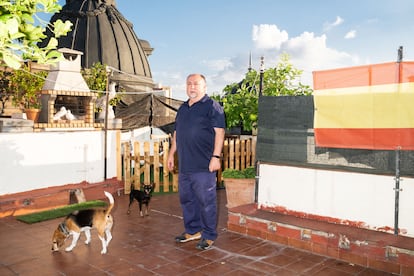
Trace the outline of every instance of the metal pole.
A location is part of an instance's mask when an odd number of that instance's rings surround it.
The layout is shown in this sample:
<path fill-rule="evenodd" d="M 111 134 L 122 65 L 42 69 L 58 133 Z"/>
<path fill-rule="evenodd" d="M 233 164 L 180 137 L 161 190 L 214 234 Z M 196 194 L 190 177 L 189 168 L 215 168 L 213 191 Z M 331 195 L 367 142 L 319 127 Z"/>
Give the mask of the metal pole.
<path fill-rule="evenodd" d="M 263 90 L 263 84 L 264 68 L 264 57 L 262 56 L 261 55 L 260 71 L 260 76 L 259 93 L 259 97 L 262 96 Z"/>
<path fill-rule="evenodd" d="M 395 186 L 394 191 L 395 189 L 395 200 L 394 221 L 394 234 L 398 236 L 399 230 L 399 194 L 401 190 L 400 189 L 400 147 L 396 147 L 398 148 L 395 151 Z M 398 68 L 398 82 L 401 83 L 401 70 L 403 55 L 403 46 L 400 46 L 398 50 L 397 58 Z"/>
<path fill-rule="evenodd" d="M 154 94 L 151 94 L 150 101 L 150 114 L 149 119 L 150 131 L 150 135 L 154 134 L 153 133 L 153 98 Z"/>
<path fill-rule="evenodd" d="M 397 56 L 398 72 L 398 82 L 401 83 L 402 81 L 402 75 L 401 73 L 402 69 L 403 53 L 403 46 L 400 46 L 398 50 Z"/>
<path fill-rule="evenodd" d="M 260 170 L 260 161 L 256 161 L 256 165 L 255 163 L 256 168 L 255 185 L 255 198 L 254 202 L 257 203 L 258 203 L 258 190 L 259 186 Z"/>
<path fill-rule="evenodd" d="M 395 206 L 394 225 L 394 234 L 398 236 L 399 228 L 399 221 L 398 223 L 399 217 L 399 194 L 401 190 L 400 189 L 400 147 L 398 147 L 395 151 L 396 160 L 395 167 L 395 189 L 394 187 L 395 193 Z"/>
<path fill-rule="evenodd" d="M 104 180 L 107 180 L 107 144 L 108 120 L 109 100 L 109 78 L 111 70 L 110 71 L 109 67 L 106 67 L 107 76 L 106 89 L 106 98 L 105 113 L 104 132 Z"/>
<path fill-rule="evenodd" d="M 260 162 L 256 160 L 256 165 L 255 163 L 256 168 L 255 187 L 255 201 L 257 204 L 258 200 L 258 193 L 259 183 L 260 171 L 259 173 L 260 167 Z M 263 85 L 264 67 L 264 58 L 265 57 L 261 56 L 260 71 L 260 75 L 259 94 L 259 99 L 263 94 Z"/>
<path fill-rule="evenodd" d="M 398 50 L 398 53 L 397 62 L 402 62 L 403 58 L 403 46 L 400 46 Z"/>

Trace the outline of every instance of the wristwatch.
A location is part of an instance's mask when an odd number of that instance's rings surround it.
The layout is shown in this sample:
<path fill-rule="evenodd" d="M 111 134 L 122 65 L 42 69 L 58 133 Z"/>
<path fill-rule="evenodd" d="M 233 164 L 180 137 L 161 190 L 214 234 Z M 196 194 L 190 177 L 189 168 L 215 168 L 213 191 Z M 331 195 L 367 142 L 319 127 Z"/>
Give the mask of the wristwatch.
<path fill-rule="evenodd" d="M 212 155 L 212 157 L 220 159 L 222 158 L 218 155 Z"/>

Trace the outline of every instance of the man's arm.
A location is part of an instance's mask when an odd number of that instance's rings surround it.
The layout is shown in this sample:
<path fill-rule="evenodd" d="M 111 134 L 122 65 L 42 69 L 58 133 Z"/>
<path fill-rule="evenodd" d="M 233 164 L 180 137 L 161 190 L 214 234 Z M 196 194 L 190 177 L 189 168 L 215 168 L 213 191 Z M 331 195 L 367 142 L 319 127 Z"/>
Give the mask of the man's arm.
<path fill-rule="evenodd" d="M 225 129 L 223 128 L 214 128 L 215 133 L 215 137 L 214 148 L 212 156 L 211 161 L 210 159 L 209 169 L 211 172 L 219 170 L 221 166 L 221 159 L 219 158 L 213 157 L 214 156 L 221 156 L 222 151 L 224 142 L 225 134 Z"/>
<path fill-rule="evenodd" d="M 168 167 L 169 171 L 173 171 L 174 167 L 174 155 L 176 151 L 176 131 L 174 131 L 172 138 L 171 145 L 169 151 L 167 162 Z"/>

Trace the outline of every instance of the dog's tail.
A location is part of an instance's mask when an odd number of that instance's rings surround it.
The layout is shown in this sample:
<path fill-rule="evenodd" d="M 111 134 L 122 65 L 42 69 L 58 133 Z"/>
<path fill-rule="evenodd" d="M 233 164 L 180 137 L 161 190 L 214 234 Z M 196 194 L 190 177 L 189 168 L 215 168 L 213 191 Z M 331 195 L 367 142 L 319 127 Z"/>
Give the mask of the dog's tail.
<path fill-rule="evenodd" d="M 110 214 L 111 211 L 114 206 L 114 199 L 111 193 L 110 193 L 106 191 L 104 191 L 104 193 L 109 200 L 109 206 L 107 210 L 106 209 L 106 214 L 105 214 L 106 216 Z"/>

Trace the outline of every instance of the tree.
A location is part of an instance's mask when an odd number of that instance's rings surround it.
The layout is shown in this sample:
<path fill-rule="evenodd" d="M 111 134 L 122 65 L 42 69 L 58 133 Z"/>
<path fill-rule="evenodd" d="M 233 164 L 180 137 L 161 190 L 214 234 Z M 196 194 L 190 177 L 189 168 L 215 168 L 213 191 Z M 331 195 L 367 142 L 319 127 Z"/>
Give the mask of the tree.
<path fill-rule="evenodd" d="M 85 68 L 80 71 L 89 89 L 98 93 L 98 98 L 104 96 L 107 89 L 108 79 L 108 73 L 106 70 L 106 65 L 99 62 L 95 62 L 91 68 Z M 122 97 L 122 93 L 120 92 L 116 94 L 117 95 L 108 102 L 112 106 L 116 106 Z M 123 91 L 122 87 L 120 90 Z"/>
<path fill-rule="evenodd" d="M 81 70 L 81 73 L 86 83 L 89 88 L 90 89 L 94 91 L 98 91 L 98 97 L 100 97 L 105 94 L 103 93 L 107 88 L 108 74 L 106 71 L 106 65 L 101 64 L 100 62 L 97 62 L 93 64 L 91 68 L 85 68 Z"/>
<path fill-rule="evenodd" d="M 58 42 L 56 38 L 67 34 L 73 24 L 69 21 L 58 20 L 51 25 L 39 17 L 40 13 L 57 13 L 61 8 L 57 0 L 0 0 L 0 56 L 1 64 L 16 69 L 20 68 L 22 59 L 27 59 L 41 63 L 48 63 L 55 62 L 63 57 L 62 53 L 57 51 Z M 48 27 L 54 35 L 46 46 L 42 48 L 36 44 L 46 37 L 45 31 Z"/>
<path fill-rule="evenodd" d="M 235 127 L 242 126 L 244 131 L 250 131 L 257 126 L 258 103 L 260 82 L 260 73 L 254 70 L 250 70 L 246 74 L 242 82 L 229 84 L 223 90 L 224 96 L 211 96 L 215 99 L 223 103 L 223 106 L 226 117 L 226 124 L 228 129 Z M 267 96 L 290 96 L 311 95 L 313 91 L 310 86 L 302 84 L 298 79 L 301 75 L 303 71 L 295 68 L 289 62 L 289 56 L 286 54 L 282 54 L 280 61 L 275 68 L 270 68 L 264 71 L 263 78 L 263 84 L 262 95 Z"/>

